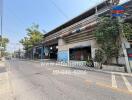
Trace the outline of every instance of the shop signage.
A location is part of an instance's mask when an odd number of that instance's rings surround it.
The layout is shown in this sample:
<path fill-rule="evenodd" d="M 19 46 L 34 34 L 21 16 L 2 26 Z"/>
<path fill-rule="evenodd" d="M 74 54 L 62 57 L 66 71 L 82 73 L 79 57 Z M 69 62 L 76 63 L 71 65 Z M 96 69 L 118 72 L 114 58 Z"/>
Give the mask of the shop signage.
<path fill-rule="evenodd" d="M 114 17 L 123 16 L 125 11 L 125 8 L 123 6 L 117 5 L 118 6 L 114 6 L 112 9 L 112 16 Z"/>
<path fill-rule="evenodd" d="M 132 61 L 132 48 L 128 48 L 130 49 L 127 49 L 128 60 L 131 61 Z"/>

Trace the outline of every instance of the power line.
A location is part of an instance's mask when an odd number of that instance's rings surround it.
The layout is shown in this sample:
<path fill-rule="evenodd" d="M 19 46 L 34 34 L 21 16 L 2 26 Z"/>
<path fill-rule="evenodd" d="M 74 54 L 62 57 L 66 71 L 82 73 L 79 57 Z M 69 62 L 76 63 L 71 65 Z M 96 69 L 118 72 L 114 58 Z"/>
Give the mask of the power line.
<path fill-rule="evenodd" d="M 18 27 L 19 25 L 20 27 L 20 23 L 22 25 L 24 25 L 23 21 L 24 23 L 24 19 L 23 19 L 17 15 L 16 15 L 12 9 L 7 7 L 7 10 L 13 13 L 10 14 L 16 18 L 18 23 L 16 24 L 19 24 Z M 45 32 L 47 31 L 42 31 Z"/>
<path fill-rule="evenodd" d="M 56 8 L 67 20 L 69 18 L 65 12 L 64 14 L 64 12 L 53 0 L 49 0 Z"/>

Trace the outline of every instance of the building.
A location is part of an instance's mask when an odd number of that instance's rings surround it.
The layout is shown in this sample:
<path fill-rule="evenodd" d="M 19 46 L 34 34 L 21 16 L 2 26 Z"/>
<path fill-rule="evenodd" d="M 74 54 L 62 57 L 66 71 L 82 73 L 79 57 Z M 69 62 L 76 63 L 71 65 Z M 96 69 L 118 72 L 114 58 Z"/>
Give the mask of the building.
<path fill-rule="evenodd" d="M 49 51 L 49 55 L 48 55 L 44 57 L 51 59 L 55 59 L 59 61 L 65 61 L 74 60 L 85 61 L 89 58 L 93 58 L 94 56 L 94 52 L 97 47 L 94 36 L 93 35 L 91 32 L 92 32 L 96 25 L 98 16 L 102 14 L 107 12 L 109 8 L 107 2 L 102 2 L 101 4 L 97 5 L 96 6 L 92 8 L 80 15 L 62 25 L 51 31 L 45 35 L 45 38 L 43 42 L 45 45 L 46 52 L 47 51 Z"/>
<path fill-rule="evenodd" d="M 99 47 L 98 46 L 96 43 L 95 37 L 93 36 L 92 32 L 96 26 L 98 19 L 98 17 L 104 15 L 109 14 L 110 10 L 110 5 L 106 2 L 108 1 L 105 1 L 101 3 L 97 5 L 96 5 L 87 11 L 76 17 L 67 22 L 51 31 L 44 35 L 44 40 L 41 45 L 43 48 L 43 53 L 44 57 L 40 57 L 42 58 L 55 60 L 67 62 L 68 61 L 85 61 L 88 59 L 94 58 L 95 54 L 95 50 Z M 125 20 L 130 22 L 132 21 L 132 17 L 130 13 Z M 121 64 L 125 64 L 124 59 L 120 57 L 119 61 Z M 132 5 L 132 1 L 130 1 L 126 4 L 125 5 L 127 6 L 131 6 Z M 130 9 L 126 12 L 130 12 L 129 13 L 132 11 L 131 7 L 129 7 Z M 132 43 L 132 42 L 130 38 L 129 42 Z M 40 47 L 36 46 L 36 51 L 38 47 L 39 48 Z M 39 49 L 38 51 L 40 51 Z"/>

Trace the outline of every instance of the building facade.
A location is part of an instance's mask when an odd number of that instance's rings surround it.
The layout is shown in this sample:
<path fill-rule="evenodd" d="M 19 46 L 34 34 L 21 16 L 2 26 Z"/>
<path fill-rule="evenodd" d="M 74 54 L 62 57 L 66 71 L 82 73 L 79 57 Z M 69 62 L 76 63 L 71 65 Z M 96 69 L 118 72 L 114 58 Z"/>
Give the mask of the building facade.
<path fill-rule="evenodd" d="M 43 50 L 43 54 L 45 59 L 50 59 L 54 60 L 67 62 L 68 61 L 86 61 L 89 59 L 90 59 L 94 58 L 95 54 L 95 51 L 98 47 L 94 35 L 93 36 L 92 32 L 95 28 L 97 24 L 98 20 L 99 17 L 110 13 L 110 6 L 106 1 L 103 2 L 93 7 L 87 11 L 80 15 L 76 17 L 62 25 L 44 35 L 44 39 L 42 44 Z M 129 6 L 130 9 L 127 12 L 131 13 L 132 10 L 130 6 L 131 6 L 132 1 L 130 1 L 124 6 Z M 126 17 L 124 21 L 128 21 L 132 20 L 131 14 Z M 125 58 L 119 58 L 119 62 L 122 64 L 125 64 L 124 59 Z M 129 42 L 132 43 L 130 38 Z"/>
<path fill-rule="evenodd" d="M 45 55 L 46 58 L 55 59 L 59 61 L 65 61 L 74 60 L 85 61 L 94 57 L 94 52 L 96 48 L 98 48 L 96 43 L 95 38 L 92 33 L 96 25 L 98 16 L 108 11 L 109 10 L 109 6 L 108 6 L 107 2 L 102 2 L 101 4 L 97 5 L 96 6 L 92 8 L 80 15 L 73 19 L 58 27 L 50 32 L 46 34 L 43 42 L 45 45 L 45 51 L 49 50 L 49 55 L 47 56 Z"/>

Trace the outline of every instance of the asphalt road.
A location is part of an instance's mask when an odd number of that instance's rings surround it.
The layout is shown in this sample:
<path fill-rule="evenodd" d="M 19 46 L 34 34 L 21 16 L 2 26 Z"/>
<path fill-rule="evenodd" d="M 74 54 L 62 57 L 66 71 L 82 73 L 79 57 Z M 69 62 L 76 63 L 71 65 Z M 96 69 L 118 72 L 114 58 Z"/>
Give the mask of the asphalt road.
<path fill-rule="evenodd" d="M 92 71 L 86 71 L 62 67 L 60 66 L 43 66 L 38 62 L 25 61 L 15 60 L 11 60 L 6 62 L 6 64 L 11 72 L 9 73 L 12 87 L 13 91 L 14 100 L 132 100 L 132 94 L 131 90 L 132 80 L 132 76 L 119 75 L 109 74 Z"/>

